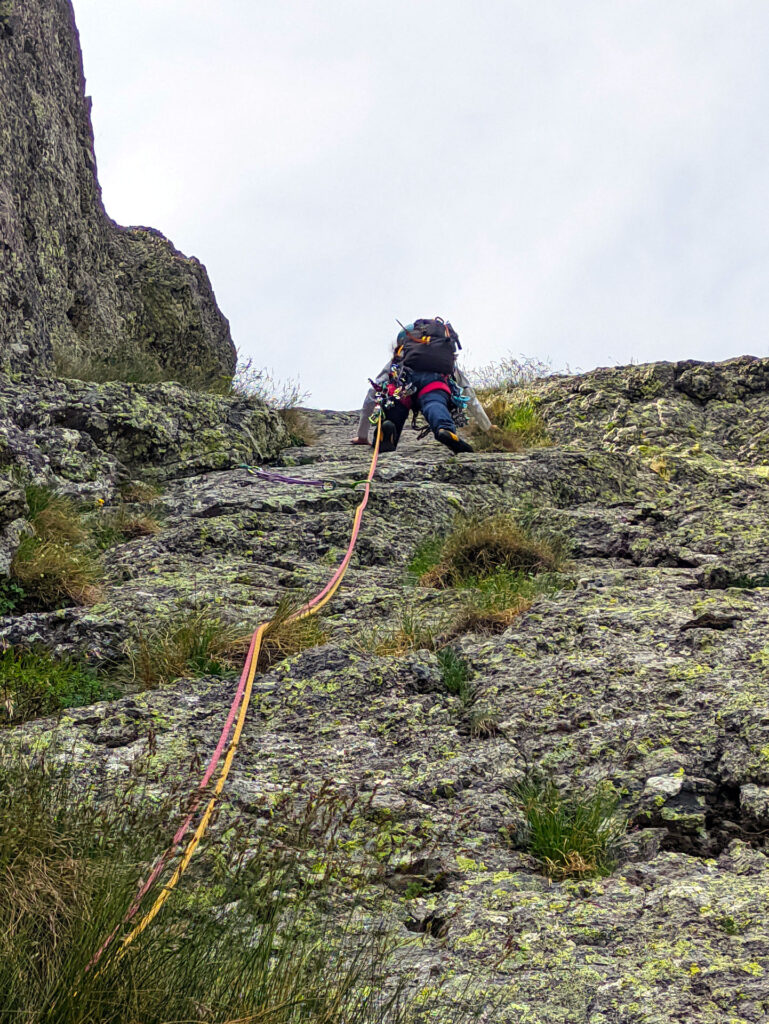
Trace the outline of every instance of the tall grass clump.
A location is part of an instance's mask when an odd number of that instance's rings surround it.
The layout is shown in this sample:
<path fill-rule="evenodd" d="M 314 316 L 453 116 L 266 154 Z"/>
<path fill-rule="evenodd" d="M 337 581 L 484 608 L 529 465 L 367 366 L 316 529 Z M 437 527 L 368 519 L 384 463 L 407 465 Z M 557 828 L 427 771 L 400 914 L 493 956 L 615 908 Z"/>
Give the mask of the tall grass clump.
<path fill-rule="evenodd" d="M 250 635 L 245 628 L 226 622 L 213 612 L 195 609 L 181 611 L 169 615 L 152 628 L 140 630 L 126 645 L 125 651 L 131 667 L 132 681 L 144 690 L 168 685 L 178 678 L 193 675 L 222 675 L 233 671 L 247 650 Z"/>
<path fill-rule="evenodd" d="M 463 596 L 463 608 L 452 624 L 451 635 L 474 631 L 499 631 L 508 627 L 516 616 L 527 610 L 538 595 L 558 589 L 561 583 L 558 575 L 565 563 L 564 543 L 560 540 L 537 535 L 517 521 L 511 513 L 499 513 L 489 516 L 465 517 L 459 520 L 453 530 L 443 538 L 426 540 L 417 550 L 411 564 L 412 571 L 420 569 L 419 581 L 422 586 L 460 589 Z"/>
<path fill-rule="evenodd" d="M 616 848 L 626 829 L 626 822 L 618 813 L 618 797 L 609 787 L 603 786 L 589 792 L 563 794 L 552 781 L 531 777 L 512 787 L 511 798 L 523 816 L 524 823 L 516 836 L 517 844 L 523 846 L 540 864 L 545 874 L 555 879 L 609 874 L 614 866 Z"/>
<path fill-rule="evenodd" d="M 550 441 L 545 423 L 538 409 L 537 400 L 532 395 L 502 392 L 496 393 L 480 392 L 478 397 L 492 424 L 492 431 L 486 433 L 474 427 L 473 434 L 473 443 L 478 450 L 491 450 L 520 451 L 533 447 L 549 445 Z"/>
<path fill-rule="evenodd" d="M 468 376 L 476 391 L 477 396 L 492 424 L 492 430 L 486 433 L 473 425 L 470 430 L 474 447 L 479 451 L 506 451 L 515 452 L 550 443 L 546 426 L 538 408 L 538 403 L 528 386 L 552 373 L 550 364 L 531 358 L 518 359 L 507 357 L 469 372 Z"/>
<path fill-rule="evenodd" d="M 23 538 L 11 562 L 10 576 L 23 590 L 30 603 L 43 608 L 54 608 L 68 600 L 78 604 L 93 604 L 101 595 L 102 568 L 98 555 L 93 551 L 89 529 L 84 520 L 82 512 L 70 498 L 44 486 L 29 485 L 25 493 L 28 509 L 29 534 Z"/>
<path fill-rule="evenodd" d="M 118 695 L 118 689 L 108 678 L 86 663 L 73 658 L 56 659 L 48 652 L 7 649 L 0 654 L 0 717 L 13 724 L 40 716 L 53 715 L 67 708 L 85 706 L 100 700 L 113 699 Z"/>
<path fill-rule="evenodd" d="M 167 1024 L 171 1021 L 218 1024 L 403 1024 L 414 1019 L 404 984 L 393 980 L 391 923 L 371 906 L 358 910 L 355 896 L 334 887 L 322 836 L 308 857 L 292 839 L 297 822 L 283 819 L 280 807 L 250 846 L 229 847 L 218 839 L 217 867 L 184 876 L 184 891 L 176 889 L 157 920 L 120 957 L 123 917 L 149 864 L 162 847 L 175 816 L 174 799 L 152 800 L 146 785 L 136 778 L 115 796 L 99 800 L 76 775 L 44 761 L 6 757 L 0 767 L 0 1020 L 39 1024 Z M 95 968 L 89 967 L 98 948 L 117 928 L 117 938 Z M 440 1018 L 449 1022 L 460 1019 L 450 1011 Z"/>
<path fill-rule="evenodd" d="M 563 545 L 555 540 L 538 536 L 521 526 L 511 513 L 497 513 L 489 516 L 473 516 L 460 519 L 454 528 L 443 540 L 436 563 L 424 572 L 419 581 L 424 585 L 441 588 L 460 586 L 468 581 L 485 579 L 501 570 L 532 575 L 545 572 L 556 572 L 562 567 L 564 560 Z"/>
<path fill-rule="evenodd" d="M 253 631 L 251 626 L 230 623 L 206 609 L 180 610 L 169 615 L 149 630 L 141 630 L 126 644 L 125 652 L 131 667 L 131 681 L 143 690 L 168 685 L 176 679 L 186 676 L 226 675 L 240 668 L 247 653 Z M 264 635 L 257 666 L 260 671 L 285 658 L 326 642 L 327 634 L 317 616 L 293 620 L 289 617 L 302 605 L 292 598 L 286 597 L 281 600 Z"/>
<path fill-rule="evenodd" d="M 256 367 L 251 358 L 239 362 L 230 389 L 231 394 L 257 398 L 278 412 L 285 424 L 293 444 L 301 446 L 312 445 L 317 439 L 317 432 L 305 412 L 298 407 L 309 397 L 309 393 L 303 390 L 298 380 L 291 379 L 281 380 L 268 369 Z"/>
<path fill-rule="evenodd" d="M 303 603 L 290 596 L 284 596 L 279 603 L 263 638 L 258 667 L 262 670 L 279 661 L 305 650 L 324 644 L 328 639 L 328 635 L 322 624 L 322 620 L 316 615 L 297 618 L 291 617 L 303 607 Z"/>
<path fill-rule="evenodd" d="M 161 526 L 157 513 L 152 509 L 134 509 L 124 500 L 113 507 L 102 510 L 93 516 L 91 524 L 93 538 L 96 546 L 101 550 L 106 550 L 112 547 L 140 537 L 153 536 L 160 532 Z"/>
<path fill-rule="evenodd" d="M 552 374 L 551 362 L 539 360 L 534 357 L 526 357 L 516 358 L 508 355 L 484 365 L 467 371 L 468 380 L 477 391 L 497 391 L 502 390 L 511 391 L 525 387 Z"/>
<path fill-rule="evenodd" d="M 137 384 L 177 383 L 192 390 L 223 394 L 230 388 L 230 377 L 223 377 L 220 370 L 212 365 L 199 367 L 191 364 L 183 368 L 178 364 L 171 368 L 163 365 L 157 357 L 148 351 L 138 349 L 117 351 L 107 354 L 77 353 L 54 351 L 54 363 L 56 375 L 63 378 L 80 380 L 100 384 L 115 382 Z"/>

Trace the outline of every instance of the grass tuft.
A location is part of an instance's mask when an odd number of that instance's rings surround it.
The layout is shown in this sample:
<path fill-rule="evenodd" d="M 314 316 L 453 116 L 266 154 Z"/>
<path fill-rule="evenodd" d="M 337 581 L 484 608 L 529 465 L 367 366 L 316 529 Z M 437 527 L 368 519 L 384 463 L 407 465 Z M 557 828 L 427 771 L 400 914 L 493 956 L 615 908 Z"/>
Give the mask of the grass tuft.
<path fill-rule="evenodd" d="M 518 615 L 527 610 L 537 596 L 558 590 L 564 583 L 559 573 L 565 562 L 565 543 L 561 538 L 538 536 L 507 512 L 486 517 L 462 518 L 448 536 L 428 538 L 417 548 L 410 566 L 411 573 L 417 574 L 421 585 L 439 588 L 455 588 L 462 592 L 463 607 L 452 623 L 445 641 L 466 632 L 500 632 L 508 628 Z"/>
<path fill-rule="evenodd" d="M 70 658 L 56 659 L 49 652 L 23 651 L 9 649 L 0 654 L 0 713 L 10 723 L 15 724 L 39 716 L 53 715 L 67 708 L 85 706 L 96 701 L 113 699 L 118 696 L 118 689 L 87 663 Z"/>
<path fill-rule="evenodd" d="M 523 357 L 519 359 L 511 356 L 505 356 L 499 360 L 468 371 L 468 378 L 477 391 L 496 391 L 501 390 L 512 391 L 552 375 L 552 364 L 530 357 Z"/>
<path fill-rule="evenodd" d="M 395 625 L 387 627 L 374 626 L 362 632 L 358 638 L 358 644 L 364 652 L 389 657 L 398 657 L 412 651 L 421 650 L 435 651 L 440 645 L 440 638 L 445 629 L 445 623 L 425 619 L 423 614 L 417 609 L 405 606 L 400 609 L 399 618 Z"/>
<path fill-rule="evenodd" d="M 469 725 L 471 737 L 478 739 L 491 739 L 499 734 L 499 723 L 498 716 L 494 713 L 485 709 L 472 709 L 469 715 Z"/>
<path fill-rule="evenodd" d="M 144 504 L 148 505 L 155 503 L 160 496 L 162 492 L 160 487 L 155 484 L 139 480 L 125 482 L 120 488 L 120 496 L 124 502 Z"/>
<path fill-rule="evenodd" d="M 45 486 L 29 485 L 25 493 L 28 509 L 29 534 L 23 538 L 11 562 L 10 571 L 11 582 L 23 590 L 24 597 L 15 604 L 26 604 L 45 609 L 59 607 L 64 600 L 84 605 L 95 603 L 101 596 L 102 567 L 99 557 L 92 549 L 90 531 L 81 511 L 71 499 Z"/>
<path fill-rule="evenodd" d="M 445 647 L 436 653 L 441 667 L 443 682 L 448 692 L 459 697 L 465 707 L 470 705 L 474 698 L 474 690 L 470 683 L 471 671 L 467 663 L 451 647 Z"/>
<path fill-rule="evenodd" d="M 297 446 L 308 446 L 314 444 L 318 438 L 317 431 L 306 414 L 301 409 L 288 407 L 279 409 L 279 413 L 285 424 L 293 444 Z"/>
<path fill-rule="evenodd" d="M 546 426 L 538 410 L 536 398 L 527 390 L 527 386 L 549 375 L 552 371 L 551 365 L 532 358 L 518 359 L 507 357 L 468 373 L 470 380 L 494 428 L 488 434 L 474 426 L 470 428 L 473 446 L 479 451 L 501 451 L 516 452 L 550 443 Z"/>
<path fill-rule="evenodd" d="M 475 517 L 462 520 L 443 541 L 437 563 L 422 575 L 420 581 L 425 586 L 438 587 L 456 587 L 492 576 L 500 571 L 533 575 L 545 572 L 557 572 L 565 560 L 562 547 L 558 542 L 537 536 L 522 528 L 511 514 L 501 513 L 484 518 Z"/>
<path fill-rule="evenodd" d="M 214 367 L 196 367 L 192 365 L 185 369 L 176 366 L 172 368 L 164 367 L 156 356 L 149 352 L 138 350 L 124 350 L 104 355 L 81 353 L 75 355 L 58 351 L 54 353 L 56 375 L 63 378 L 80 380 L 100 384 L 114 382 L 137 384 L 177 383 L 192 390 L 209 392 L 218 394 L 227 393 L 230 388 L 230 379 Z"/>
<path fill-rule="evenodd" d="M 132 680 L 144 690 L 167 685 L 184 676 L 221 675 L 232 672 L 247 649 L 250 634 L 241 627 L 227 623 L 218 616 L 206 610 L 191 610 L 173 614 L 150 631 L 139 631 L 134 639 L 126 645 L 126 653 L 132 669 Z"/>
<path fill-rule="evenodd" d="M 519 451 L 528 448 L 550 444 L 546 426 L 538 410 L 536 400 L 533 396 L 518 392 L 481 392 L 478 397 L 495 429 L 488 433 L 476 430 L 473 439 L 474 445 L 483 447 L 484 443 L 495 446 L 495 450 Z"/>
<path fill-rule="evenodd" d="M 327 642 L 328 636 L 322 625 L 322 621 L 316 615 L 293 620 L 289 617 L 303 605 L 290 597 L 284 597 L 280 602 L 264 635 L 257 668 L 264 670 L 277 662 L 307 649 L 319 646 Z"/>
<path fill-rule="evenodd" d="M 409 572 L 421 582 L 426 574 L 437 565 L 440 560 L 445 541 L 442 536 L 430 536 L 421 541 L 415 550 L 409 565 Z"/>
<path fill-rule="evenodd" d="M 161 524 L 156 514 L 151 511 L 135 510 L 122 501 L 114 507 L 103 509 L 92 518 L 91 528 L 94 542 L 99 549 L 105 550 L 130 540 L 145 536 L 153 536 L 160 532 Z"/>
<path fill-rule="evenodd" d="M 145 690 L 168 685 L 176 679 L 188 676 L 225 675 L 239 669 L 247 653 L 252 633 L 251 628 L 227 622 L 216 614 L 204 609 L 179 612 L 170 616 L 150 631 L 140 631 L 125 647 L 132 671 L 132 681 Z M 316 616 L 289 622 L 289 617 L 300 605 L 294 599 L 284 598 L 280 603 L 264 636 L 257 667 L 261 672 L 280 660 L 326 642 L 327 634 Z"/>
<path fill-rule="evenodd" d="M 626 821 L 617 814 L 618 798 L 609 787 L 603 786 L 586 793 L 563 794 L 552 781 L 531 777 L 512 787 L 512 799 L 522 813 L 525 823 L 516 840 L 539 862 L 545 874 L 555 879 L 609 874 L 615 865 L 614 852 L 626 829 Z"/>
<path fill-rule="evenodd" d="M 11 563 L 11 577 L 23 588 L 25 595 L 39 608 L 56 608 L 68 599 L 79 605 L 95 604 L 101 597 L 102 568 L 97 556 L 87 549 L 45 540 L 39 536 L 24 537 Z"/>

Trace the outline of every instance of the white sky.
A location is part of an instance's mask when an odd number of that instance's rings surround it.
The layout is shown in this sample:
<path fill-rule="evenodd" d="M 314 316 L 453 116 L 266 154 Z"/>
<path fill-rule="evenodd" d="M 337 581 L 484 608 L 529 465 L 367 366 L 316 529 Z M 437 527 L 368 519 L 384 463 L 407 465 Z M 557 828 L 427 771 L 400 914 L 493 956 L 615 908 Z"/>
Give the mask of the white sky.
<path fill-rule="evenodd" d="M 359 404 L 368 376 L 381 368 L 399 320 L 442 314 L 456 325 L 470 366 L 521 353 L 580 369 L 633 361 L 769 354 L 769 7 L 763 0 L 209 0 L 74 0 L 93 112 L 99 173 L 108 213 L 123 224 L 150 224 L 205 264 L 241 354 L 285 377 L 299 378 L 316 405 L 349 408 Z"/>

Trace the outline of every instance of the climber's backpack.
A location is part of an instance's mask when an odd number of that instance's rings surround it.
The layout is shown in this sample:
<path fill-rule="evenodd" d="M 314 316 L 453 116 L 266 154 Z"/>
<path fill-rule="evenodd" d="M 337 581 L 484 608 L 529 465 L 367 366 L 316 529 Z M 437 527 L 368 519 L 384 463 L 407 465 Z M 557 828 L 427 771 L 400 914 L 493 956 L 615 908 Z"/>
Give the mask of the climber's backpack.
<path fill-rule="evenodd" d="M 413 324 L 406 325 L 396 338 L 398 344 L 403 366 L 416 371 L 450 375 L 455 369 L 456 350 L 461 347 L 457 333 L 449 322 L 445 322 L 440 318 L 416 320 Z"/>

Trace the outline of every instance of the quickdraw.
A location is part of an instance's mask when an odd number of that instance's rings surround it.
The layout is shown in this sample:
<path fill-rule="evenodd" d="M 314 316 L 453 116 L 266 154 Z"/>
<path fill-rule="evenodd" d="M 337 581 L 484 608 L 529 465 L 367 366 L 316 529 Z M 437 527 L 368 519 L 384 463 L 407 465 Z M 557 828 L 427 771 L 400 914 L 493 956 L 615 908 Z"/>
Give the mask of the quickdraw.
<path fill-rule="evenodd" d="M 376 397 L 376 406 L 370 418 L 371 424 L 376 424 L 382 416 L 387 419 L 387 412 L 400 402 L 411 408 L 416 389 L 409 379 L 408 370 L 398 363 L 391 364 L 388 377 L 381 381 L 369 380 Z M 452 377 L 448 377 L 447 382 L 451 390 L 450 411 L 456 427 L 463 427 L 468 423 L 467 410 L 469 399 L 465 388 Z M 415 430 L 418 409 L 414 409 L 412 424 Z M 420 438 L 430 432 L 429 427 L 424 427 L 419 434 Z"/>

